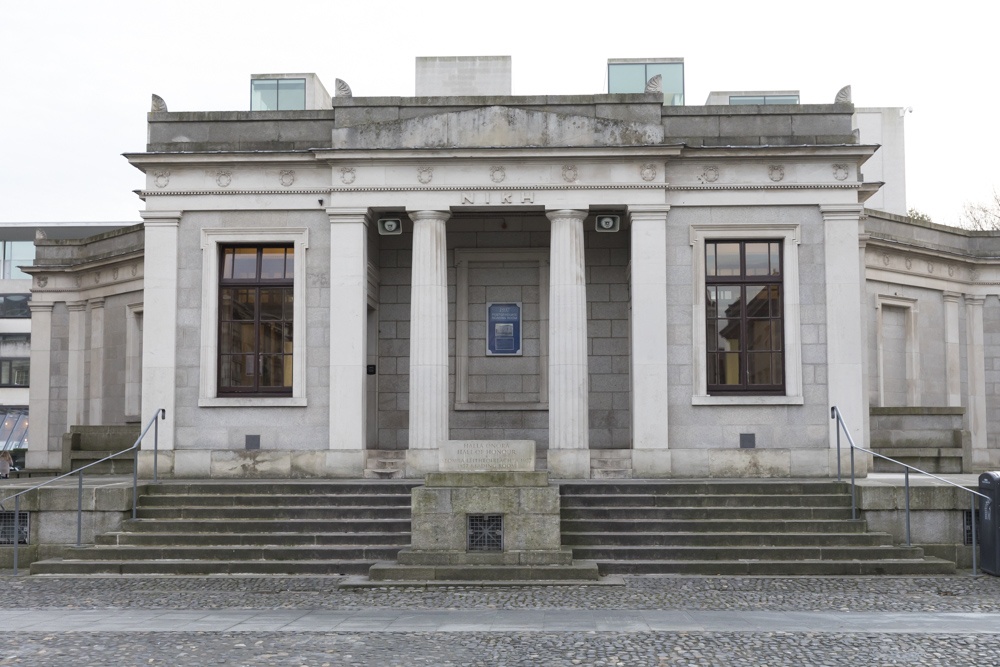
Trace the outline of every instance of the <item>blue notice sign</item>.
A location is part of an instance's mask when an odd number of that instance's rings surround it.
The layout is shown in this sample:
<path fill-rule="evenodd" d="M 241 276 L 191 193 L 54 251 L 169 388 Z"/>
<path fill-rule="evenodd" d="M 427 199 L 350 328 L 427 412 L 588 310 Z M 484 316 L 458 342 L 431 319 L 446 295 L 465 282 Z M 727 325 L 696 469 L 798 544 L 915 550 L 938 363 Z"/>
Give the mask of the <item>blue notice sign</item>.
<path fill-rule="evenodd" d="M 521 341 L 522 307 L 521 302 L 508 303 L 488 302 L 487 307 L 487 355 L 522 356 Z"/>

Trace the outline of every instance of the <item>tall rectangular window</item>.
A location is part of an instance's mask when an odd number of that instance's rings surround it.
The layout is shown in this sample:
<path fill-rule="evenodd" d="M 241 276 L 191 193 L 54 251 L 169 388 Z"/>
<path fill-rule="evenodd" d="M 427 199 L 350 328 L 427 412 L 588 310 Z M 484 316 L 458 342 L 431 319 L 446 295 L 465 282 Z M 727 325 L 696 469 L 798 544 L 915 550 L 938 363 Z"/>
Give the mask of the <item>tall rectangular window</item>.
<path fill-rule="evenodd" d="M 251 111 L 270 111 L 305 110 L 306 86 L 306 79 L 251 79 Z"/>
<path fill-rule="evenodd" d="M 293 379 L 293 279 L 295 258 L 293 246 L 220 246 L 218 389 L 220 395 L 247 394 L 267 396 L 291 396 Z"/>
<path fill-rule="evenodd" d="M 783 394 L 785 387 L 782 298 L 782 242 L 773 240 L 749 241 L 710 241 L 705 244 L 706 258 L 706 302 L 707 382 L 709 394 L 743 393 L 756 394 Z"/>

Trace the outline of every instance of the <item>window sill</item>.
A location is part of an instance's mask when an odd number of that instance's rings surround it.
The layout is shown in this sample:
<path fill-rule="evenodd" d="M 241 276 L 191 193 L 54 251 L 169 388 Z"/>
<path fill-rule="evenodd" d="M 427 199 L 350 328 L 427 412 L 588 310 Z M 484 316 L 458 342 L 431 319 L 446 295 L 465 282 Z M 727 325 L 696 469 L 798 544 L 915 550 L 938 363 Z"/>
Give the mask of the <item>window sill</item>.
<path fill-rule="evenodd" d="M 741 406 L 764 405 L 804 405 L 804 400 L 802 396 L 785 396 L 765 395 L 761 396 L 747 395 L 728 395 L 722 396 L 700 395 L 693 395 L 692 400 L 692 406 L 710 405 L 714 406 L 723 405 L 737 405 Z"/>
<path fill-rule="evenodd" d="M 307 407 L 307 401 L 306 397 L 220 397 L 216 398 L 199 398 L 198 407 L 234 407 L 238 408 L 249 407 Z"/>

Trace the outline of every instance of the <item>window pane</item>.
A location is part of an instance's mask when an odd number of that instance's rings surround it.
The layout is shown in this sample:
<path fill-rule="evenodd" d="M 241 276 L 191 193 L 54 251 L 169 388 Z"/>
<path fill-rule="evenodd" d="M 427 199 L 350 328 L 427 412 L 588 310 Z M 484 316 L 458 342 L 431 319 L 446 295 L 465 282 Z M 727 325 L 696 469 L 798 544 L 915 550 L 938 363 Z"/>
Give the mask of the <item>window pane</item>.
<path fill-rule="evenodd" d="M 282 320 L 283 294 L 285 290 L 279 289 L 270 289 L 262 288 L 260 291 L 260 320 Z"/>
<path fill-rule="evenodd" d="M 283 325 L 275 322 L 269 322 L 260 324 L 260 352 L 267 354 L 279 353 L 283 352 Z"/>
<path fill-rule="evenodd" d="M 284 368 L 283 355 L 262 355 L 261 364 L 260 387 L 280 387 L 284 386 L 283 372 Z"/>
<path fill-rule="evenodd" d="M 720 350 L 731 351 L 740 351 L 740 326 L 741 320 L 737 319 L 724 319 L 718 321 L 718 345 Z"/>
<path fill-rule="evenodd" d="M 750 353 L 748 356 L 748 383 L 751 385 L 767 385 L 774 384 L 771 377 L 771 359 L 772 355 L 768 353 Z"/>
<path fill-rule="evenodd" d="M 646 67 L 646 81 L 659 73 L 662 78 L 662 90 L 664 94 L 664 104 L 668 106 L 680 106 L 684 104 L 683 98 L 684 88 L 684 63 L 649 63 Z"/>
<path fill-rule="evenodd" d="M 31 265 L 35 256 L 35 247 L 33 242 L 10 242 L 5 259 L 12 260 L 9 277 L 13 279 L 30 279 L 29 275 L 22 272 L 16 267 Z"/>
<path fill-rule="evenodd" d="M 30 361 L 27 359 L 16 359 L 11 361 L 11 376 L 13 385 L 24 387 L 29 386 L 29 375 Z"/>
<path fill-rule="evenodd" d="M 284 331 L 283 348 L 283 352 L 290 355 L 293 351 L 293 323 L 285 323 L 283 326 Z"/>
<path fill-rule="evenodd" d="M 293 306 L 293 289 L 284 289 L 284 319 L 290 321 L 294 319 Z"/>
<path fill-rule="evenodd" d="M 228 363 L 230 367 L 230 384 L 224 386 L 239 387 L 254 387 L 254 372 L 256 355 L 252 354 L 238 354 L 236 355 L 227 355 L 222 357 L 224 364 Z"/>
<path fill-rule="evenodd" d="M 4 417 L 4 420 L 0 426 L 0 447 L 2 447 L 8 440 L 21 415 L 15 412 L 7 412 Z"/>
<path fill-rule="evenodd" d="M 706 276 L 716 276 L 716 250 L 715 248 L 716 244 L 712 243 L 706 243 Z"/>
<path fill-rule="evenodd" d="M 231 279 L 233 270 L 233 257 L 234 249 L 230 248 L 226 248 L 223 252 L 223 266 L 222 279 Z"/>
<path fill-rule="evenodd" d="M 774 384 L 784 384 L 783 371 L 783 354 L 772 354 L 772 375 Z"/>
<path fill-rule="evenodd" d="M 718 314 L 722 317 L 740 317 L 742 308 L 741 297 L 741 289 L 737 286 L 718 286 L 716 290 Z"/>
<path fill-rule="evenodd" d="M 770 265 L 770 275 L 777 276 L 781 275 L 780 264 L 780 243 L 769 243 Z"/>
<path fill-rule="evenodd" d="M 782 342 L 783 333 L 782 332 L 782 321 L 780 320 L 773 320 L 771 329 L 772 337 L 772 345 L 771 349 L 775 351 L 780 351 L 783 349 Z"/>
<path fill-rule="evenodd" d="M 14 294 L 9 294 L 4 297 L 3 316 L 9 318 L 30 317 L 30 311 L 28 304 L 30 295 Z"/>
<path fill-rule="evenodd" d="M 728 385 L 737 385 L 741 384 L 740 377 L 740 355 L 736 353 L 719 354 L 720 366 L 720 380 L 719 384 Z"/>
<path fill-rule="evenodd" d="M 277 80 L 251 80 L 251 111 L 278 110 L 278 97 Z"/>
<path fill-rule="evenodd" d="M 710 353 L 718 350 L 718 340 L 716 326 L 716 320 L 708 319 L 706 326 L 706 334 L 707 348 Z"/>
<path fill-rule="evenodd" d="M 282 79 L 278 81 L 278 110 L 305 110 L 305 79 Z"/>
<path fill-rule="evenodd" d="M 646 84 L 646 65 L 642 63 L 629 63 L 627 64 L 612 64 L 608 65 L 609 87 L 609 93 L 644 93 Z"/>
<path fill-rule="evenodd" d="M 285 273 L 284 277 L 289 280 L 293 279 L 294 271 L 294 247 L 286 248 L 285 265 Z"/>
<path fill-rule="evenodd" d="M 716 286 L 706 286 L 706 318 L 711 319 L 718 317 L 717 290 Z"/>
<path fill-rule="evenodd" d="M 0 384 L 7 386 L 11 385 L 11 366 L 9 361 L 2 361 L 0 364 Z"/>
<path fill-rule="evenodd" d="M 256 290 L 250 289 L 223 289 L 222 294 L 221 319 L 225 321 L 231 320 L 240 321 L 253 320 L 255 307 L 254 303 Z"/>
<path fill-rule="evenodd" d="M 284 373 L 283 377 L 284 381 L 284 386 L 290 388 L 292 387 L 292 381 L 293 357 L 290 353 L 282 356 L 283 362 L 283 367 Z"/>
<path fill-rule="evenodd" d="M 774 285 L 769 288 L 769 295 L 771 306 L 771 316 L 777 318 L 782 317 L 780 294 L 780 286 Z"/>
<path fill-rule="evenodd" d="M 257 248 L 234 248 L 234 255 L 233 273 L 232 278 L 238 280 L 252 280 L 257 278 Z"/>
<path fill-rule="evenodd" d="M 716 243 L 717 265 L 717 275 L 721 277 L 724 276 L 740 276 L 740 245 L 737 243 Z"/>
<path fill-rule="evenodd" d="M 764 276 L 769 275 L 769 244 L 765 243 L 747 243 L 745 247 L 746 276 Z"/>
<path fill-rule="evenodd" d="M 771 334 L 772 324 L 772 320 L 750 320 L 748 323 L 748 350 L 755 351 L 767 351 L 771 350 L 772 338 Z"/>
<path fill-rule="evenodd" d="M 28 428 L 28 416 L 23 414 L 18 416 L 18 420 L 9 438 L 9 441 L 12 448 L 20 446 L 26 446 L 26 443 L 23 442 Z"/>
<path fill-rule="evenodd" d="M 284 273 L 285 259 L 284 255 L 285 251 L 283 248 L 262 248 L 261 273 L 261 280 L 279 280 L 284 278 Z"/>
<path fill-rule="evenodd" d="M 776 297 L 777 286 L 753 286 L 749 285 L 746 287 L 747 303 L 747 316 L 753 318 L 767 318 L 771 316 L 772 312 L 772 289 Z"/>
<path fill-rule="evenodd" d="M 729 101 L 729 105 L 760 105 L 765 103 L 765 99 L 764 96 L 730 96 Z"/>

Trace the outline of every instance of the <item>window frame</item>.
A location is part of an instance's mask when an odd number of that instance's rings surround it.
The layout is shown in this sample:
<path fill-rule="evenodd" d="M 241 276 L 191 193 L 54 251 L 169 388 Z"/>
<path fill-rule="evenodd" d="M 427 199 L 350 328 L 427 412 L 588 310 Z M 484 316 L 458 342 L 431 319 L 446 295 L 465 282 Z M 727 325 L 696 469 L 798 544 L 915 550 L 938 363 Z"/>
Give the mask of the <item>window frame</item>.
<path fill-rule="evenodd" d="M 307 403 L 306 390 L 307 352 L 306 307 L 306 286 L 307 250 L 309 246 L 309 228 L 209 229 L 201 229 L 202 245 L 202 310 L 199 407 L 305 407 Z M 293 293 L 293 377 L 291 395 L 236 393 L 219 393 L 219 347 L 221 246 L 293 246 L 295 253 L 292 285 Z"/>
<path fill-rule="evenodd" d="M 294 291 L 294 278 L 269 279 L 261 277 L 263 266 L 263 249 L 273 249 L 294 250 L 294 244 L 218 244 L 217 248 L 222 257 L 229 249 L 253 249 L 255 253 L 255 279 L 224 278 L 225 261 L 220 257 L 218 278 L 219 282 L 219 304 L 220 316 L 217 321 L 219 345 L 217 351 L 217 387 L 219 396 L 257 396 L 278 397 L 291 396 L 291 385 L 262 388 L 260 383 L 263 352 L 260 331 L 263 324 L 261 302 L 261 291 L 267 289 L 286 290 L 290 288 Z M 250 387 L 223 386 L 222 381 L 223 357 L 233 354 L 223 352 L 221 344 L 225 322 L 233 320 L 223 320 L 221 314 L 223 310 L 223 296 L 226 289 L 238 290 L 243 289 L 256 291 L 253 326 L 254 336 L 254 385 Z M 294 342 L 295 336 L 294 321 L 292 331 L 294 370 Z M 278 322 L 288 321 L 283 318 Z"/>
<path fill-rule="evenodd" d="M 689 241 L 692 248 L 692 405 L 803 405 L 798 251 L 801 235 L 800 224 L 741 224 L 708 224 L 692 225 L 689 229 Z M 782 283 L 783 334 L 785 381 L 784 391 L 779 394 L 758 392 L 716 393 L 710 394 L 708 390 L 706 277 L 705 242 L 726 240 L 751 241 L 780 241 L 783 278 Z"/>
<path fill-rule="evenodd" d="M 745 296 L 747 287 L 758 285 L 779 287 L 779 314 L 777 318 L 770 317 L 767 319 L 780 319 L 782 323 L 782 344 L 779 351 L 784 359 L 783 329 L 784 311 L 784 275 L 783 266 L 784 244 L 781 239 L 771 238 L 749 239 L 731 239 L 721 238 L 706 240 L 703 245 L 707 248 L 708 244 L 735 244 L 739 246 L 739 276 L 709 276 L 707 270 L 705 275 L 706 295 L 709 287 L 734 287 L 740 289 L 739 339 L 741 348 L 735 352 L 739 355 L 739 374 L 740 383 L 731 385 L 706 383 L 707 392 L 711 395 L 785 395 L 785 375 L 783 362 L 781 382 L 762 385 L 753 385 L 749 384 L 750 338 L 749 324 L 752 318 L 748 311 L 748 304 Z M 778 244 L 778 276 L 772 274 L 752 276 L 746 274 L 746 245 L 755 243 Z M 709 320 L 706 302 L 706 373 L 708 369 L 708 355 L 718 354 L 718 350 L 707 350 Z M 717 321 L 723 319 L 730 320 L 735 319 L 730 317 L 722 318 L 718 316 L 710 321 Z M 774 350 L 767 350 L 767 354 L 773 354 Z"/>
<path fill-rule="evenodd" d="M 0 319 L 31 319 L 30 303 L 32 301 L 30 293 L 4 293 L 0 294 Z M 25 311 L 27 314 L 17 315 L 7 315 L 7 297 L 13 296 L 21 296 L 26 297 L 25 302 L 27 307 Z"/>
<path fill-rule="evenodd" d="M 0 388 L 30 388 L 30 357 L 0 357 Z M 12 380 L 14 371 L 13 364 L 16 361 L 23 361 L 28 363 L 28 382 L 24 384 L 17 384 L 12 382 L 6 383 L 2 383 L 2 366 L 5 364 L 10 364 L 9 376 Z"/>

